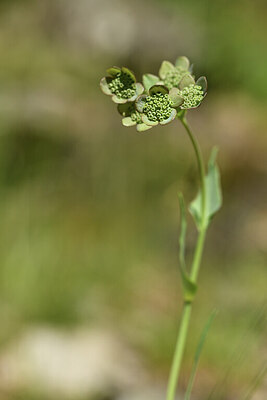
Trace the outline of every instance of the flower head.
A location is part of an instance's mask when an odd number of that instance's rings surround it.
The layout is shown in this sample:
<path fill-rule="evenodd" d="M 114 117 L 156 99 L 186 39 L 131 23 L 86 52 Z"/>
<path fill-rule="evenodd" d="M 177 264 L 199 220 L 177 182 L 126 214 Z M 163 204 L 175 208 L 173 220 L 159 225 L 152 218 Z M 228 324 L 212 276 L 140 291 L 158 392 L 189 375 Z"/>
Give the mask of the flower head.
<path fill-rule="evenodd" d="M 170 90 L 174 87 L 178 88 L 178 86 L 183 77 L 189 75 L 192 71 L 192 67 L 187 57 L 181 56 L 176 59 L 175 65 L 168 61 L 163 61 L 160 68 L 159 72 L 159 76 L 151 74 L 143 74 L 143 84 L 147 94 L 151 86 L 158 84 L 161 84 L 165 86 Z"/>
<path fill-rule="evenodd" d="M 169 90 L 165 86 L 161 85 L 153 85 L 149 90 L 149 95 L 140 95 L 136 101 L 136 109 L 141 115 L 142 122 L 150 126 L 155 126 L 159 124 L 164 125 L 172 121 L 175 117 L 177 113 L 176 109 L 174 107 L 173 102 L 169 94 Z"/>
<path fill-rule="evenodd" d="M 182 79 L 179 84 L 179 89 L 173 88 L 171 91 L 172 96 L 176 96 L 182 98 L 182 102 L 180 106 L 181 109 L 190 109 L 195 108 L 199 106 L 206 95 L 207 91 L 207 81 L 205 77 L 201 77 L 195 82 L 194 78 L 190 75 L 186 75 Z"/>
<path fill-rule="evenodd" d="M 108 95 L 112 96 L 112 100 L 116 103 L 121 104 L 125 103 L 129 101 L 134 101 L 139 95 L 143 93 L 144 89 L 140 83 L 136 83 L 136 79 L 133 73 L 128 69 L 124 67 L 121 68 L 117 67 L 113 67 L 106 70 L 109 76 L 102 78 L 100 82 L 100 86 L 103 92 Z"/>
<path fill-rule="evenodd" d="M 160 68 L 159 72 L 159 76 L 161 80 L 162 80 L 164 84 L 169 90 L 173 88 L 173 87 L 177 87 L 177 89 L 180 82 L 183 77 L 190 74 L 190 63 L 187 57 L 181 56 L 183 57 L 178 57 L 174 66 L 171 62 L 167 61 L 163 61 Z"/>
<path fill-rule="evenodd" d="M 122 120 L 122 124 L 127 127 L 132 126 L 136 126 L 137 131 L 141 132 L 152 128 L 152 126 L 149 126 L 142 122 L 141 115 L 137 110 L 134 102 L 128 102 L 123 104 L 118 104 L 118 109 L 119 113 L 123 116 Z"/>

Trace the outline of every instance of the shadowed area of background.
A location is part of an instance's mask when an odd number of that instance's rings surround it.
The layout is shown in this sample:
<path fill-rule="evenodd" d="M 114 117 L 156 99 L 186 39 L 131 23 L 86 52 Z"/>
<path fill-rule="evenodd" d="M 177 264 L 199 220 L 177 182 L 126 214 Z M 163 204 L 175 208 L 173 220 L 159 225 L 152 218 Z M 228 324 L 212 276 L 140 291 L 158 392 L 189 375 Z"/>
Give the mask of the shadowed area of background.
<path fill-rule="evenodd" d="M 32 0 L 2 1 L 0 5 L 0 317 L 0 397 L 5 400 L 124 399 L 163 399 L 182 303 L 178 264 L 179 213 L 177 192 L 183 190 L 187 203 L 195 196 L 198 182 L 196 164 L 189 140 L 177 121 L 163 128 L 158 127 L 143 134 L 122 126 L 114 104 L 100 92 L 99 82 L 109 65 L 124 65 L 135 71 L 138 80 L 145 71 L 157 74 L 162 59 L 174 61 L 178 55 L 187 55 L 193 64 L 196 76 L 207 75 L 209 92 L 200 108 L 190 112 L 188 118 L 201 144 L 206 160 L 214 143 L 220 148 L 218 160 L 221 169 L 224 205 L 212 224 L 208 235 L 181 380 L 181 389 L 186 387 L 197 340 L 210 313 L 216 306 L 219 311 L 209 335 L 201 361 L 194 392 L 196 400 L 242 399 L 266 361 L 267 175 L 267 78 L 266 25 L 267 3 L 263 0 L 203 0 L 158 1 L 150 0 L 126 2 L 121 0 Z M 187 259 L 191 259 L 196 236 L 194 225 L 188 213 Z M 264 400 L 267 394 L 267 383 L 262 379 L 253 399 Z"/>

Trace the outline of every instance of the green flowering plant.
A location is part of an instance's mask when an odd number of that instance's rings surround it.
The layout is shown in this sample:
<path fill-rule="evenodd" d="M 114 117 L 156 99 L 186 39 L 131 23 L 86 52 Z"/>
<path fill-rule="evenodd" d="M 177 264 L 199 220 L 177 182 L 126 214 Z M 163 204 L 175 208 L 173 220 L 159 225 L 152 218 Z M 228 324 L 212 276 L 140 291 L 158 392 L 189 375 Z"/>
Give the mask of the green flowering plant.
<path fill-rule="evenodd" d="M 174 104 L 168 90 L 166 86 L 160 85 L 153 85 L 149 90 L 148 94 L 145 94 L 138 97 L 136 101 L 136 110 L 140 113 L 142 121 L 147 125 L 152 127 L 159 124 L 164 125 L 170 123 L 176 117 L 177 113 L 176 109 L 174 108 Z"/>
<path fill-rule="evenodd" d="M 176 59 L 175 65 L 168 61 L 163 61 L 160 67 L 159 72 L 159 76 L 154 75 L 149 73 L 143 75 L 143 84 L 146 90 L 148 91 L 150 87 L 156 84 L 162 84 L 166 86 L 169 90 L 175 87 L 177 88 L 181 80 L 184 76 L 189 75 L 192 71 L 192 64 L 190 67 L 190 62 L 188 58 L 184 56 L 181 56 Z"/>
<path fill-rule="evenodd" d="M 104 94 L 112 96 L 112 101 L 116 103 L 121 104 L 125 103 L 129 101 L 134 101 L 139 95 L 143 93 L 144 89 L 141 83 L 136 83 L 136 79 L 134 73 L 127 68 L 123 67 L 122 68 L 116 67 L 112 67 L 107 70 L 108 76 L 101 79 L 100 86 Z"/>
<path fill-rule="evenodd" d="M 207 93 L 207 79 L 202 76 L 196 80 L 192 74 L 192 67 L 187 57 L 178 57 L 174 65 L 168 61 L 163 61 L 159 71 L 159 76 L 148 74 L 143 75 L 143 84 L 137 83 L 134 74 L 127 68 L 113 67 L 107 70 L 109 76 L 101 79 L 100 85 L 103 92 L 112 97 L 113 102 L 118 103 L 117 109 L 122 118 L 122 125 L 127 126 L 135 126 L 138 132 L 142 132 L 158 125 L 163 126 L 175 120 L 179 120 L 185 129 L 193 147 L 198 167 L 200 187 L 195 198 L 189 205 L 189 210 L 194 220 L 198 234 L 191 267 L 187 266 L 185 254 L 187 225 L 185 207 L 183 196 L 179 193 L 180 214 L 181 226 L 179 240 L 179 263 L 184 302 L 179 331 L 169 378 L 166 400 L 175 400 L 176 390 L 187 338 L 193 302 L 197 292 L 197 282 L 207 230 L 215 214 L 221 208 L 222 200 L 219 170 L 216 161 L 217 149 L 213 149 L 206 169 L 198 142 L 189 125 L 186 118 L 187 112 L 200 106 Z M 198 345 L 191 374 L 185 395 L 184 400 L 190 400 L 198 362 L 202 347 L 215 313 L 213 313 L 205 326 Z"/>
<path fill-rule="evenodd" d="M 122 116 L 122 124 L 127 127 L 132 126 L 136 126 L 137 131 L 141 132 L 152 128 L 152 126 L 146 125 L 142 120 L 140 112 L 137 109 L 134 102 L 129 102 L 122 104 L 118 104 L 118 111 Z"/>

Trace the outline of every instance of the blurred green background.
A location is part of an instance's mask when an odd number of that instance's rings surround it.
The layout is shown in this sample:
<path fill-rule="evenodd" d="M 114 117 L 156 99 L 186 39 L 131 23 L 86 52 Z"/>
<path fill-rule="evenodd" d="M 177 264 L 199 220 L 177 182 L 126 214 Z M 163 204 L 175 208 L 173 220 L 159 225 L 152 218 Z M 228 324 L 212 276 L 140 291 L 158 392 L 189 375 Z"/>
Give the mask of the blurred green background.
<path fill-rule="evenodd" d="M 174 61 L 178 55 L 187 55 L 193 63 L 196 76 L 206 75 L 209 83 L 209 93 L 201 107 L 190 112 L 189 118 L 207 159 L 213 145 L 218 145 L 223 190 L 224 206 L 213 222 L 208 235 L 181 382 L 181 389 L 186 386 L 199 333 L 213 308 L 219 309 L 201 360 L 195 390 L 195 399 L 241 399 L 266 361 L 267 347 L 266 297 L 267 233 L 267 51 L 267 3 L 263 0 L 167 0 L 163 1 L 81 0 L 1 0 L 0 5 L 0 259 L 0 399 L 65 399 L 118 398 L 123 393 L 135 393 L 139 383 L 160 393 L 165 388 L 177 331 L 182 302 L 178 265 L 179 214 L 177 192 L 183 190 L 187 203 L 194 197 L 198 185 L 196 164 L 189 140 L 178 122 L 140 134 L 133 128 L 123 128 L 114 104 L 99 91 L 99 81 L 110 65 L 125 65 L 134 70 L 139 80 L 144 72 L 157 73 L 162 59 Z M 47 335 L 75 343 L 76 334 L 81 329 L 89 335 L 93 331 L 118 335 L 140 361 L 144 370 L 141 380 L 121 389 L 120 384 L 104 378 L 96 390 L 88 385 L 84 391 L 59 390 L 55 382 L 62 380 L 67 384 L 75 374 L 67 375 L 68 361 L 47 382 L 33 361 L 31 341 L 25 346 L 25 338 L 38 337 L 40 364 L 45 371 L 61 364 L 53 359 L 57 351 L 43 345 L 38 331 L 46 344 Z M 191 258 L 196 236 L 194 225 L 188 213 L 187 258 Z M 262 381 L 254 398 L 260 400 L 267 399 L 267 385 Z M 84 364 L 82 371 L 96 372 L 97 366 Z M 71 367 L 78 373 L 78 358 Z M 31 369 L 39 371 L 33 378 Z"/>

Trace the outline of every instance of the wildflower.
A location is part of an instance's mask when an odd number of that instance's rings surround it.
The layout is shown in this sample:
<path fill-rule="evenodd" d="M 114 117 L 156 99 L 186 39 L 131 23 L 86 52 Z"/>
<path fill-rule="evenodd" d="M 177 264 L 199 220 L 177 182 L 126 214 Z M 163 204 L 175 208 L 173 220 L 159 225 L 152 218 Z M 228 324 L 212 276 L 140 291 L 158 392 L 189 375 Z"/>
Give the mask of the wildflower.
<path fill-rule="evenodd" d="M 177 58 L 175 65 L 168 61 L 163 61 L 160 68 L 159 73 L 159 78 L 155 75 L 151 74 L 145 74 L 143 77 L 143 84 L 147 92 L 150 87 L 156 84 L 162 84 L 170 90 L 174 87 L 178 88 L 179 83 L 183 77 L 190 74 L 191 70 L 189 61 L 187 57 L 183 56 Z"/>
<path fill-rule="evenodd" d="M 175 107 L 179 106 L 183 100 L 176 92 L 174 95 L 169 95 L 169 91 L 168 88 L 162 85 L 153 85 L 149 90 L 148 95 L 140 95 L 136 101 L 136 107 L 137 111 L 141 114 L 141 118 L 142 122 L 149 126 L 155 126 L 159 124 L 164 125 L 172 121 L 176 117 L 177 113 Z"/>
<path fill-rule="evenodd" d="M 178 88 L 173 88 L 170 92 L 172 96 L 176 96 L 182 98 L 182 102 L 180 108 L 185 110 L 195 108 L 199 106 L 206 95 L 207 91 L 207 81 L 205 77 L 201 77 L 195 82 L 194 78 L 190 74 L 183 77 L 178 86 Z"/>
<path fill-rule="evenodd" d="M 141 114 L 137 110 L 134 102 L 128 102 L 124 104 L 118 104 L 118 109 L 119 113 L 123 116 L 122 120 L 122 124 L 127 127 L 132 126 L 136 126 L 137 131 L 141 132 L 152 128 L 152 126 L 147 125 L 143 122 L 141 118 Z"/>
<path fill-rule="evenodd" d="M 141 83 L 136 83 L 136 79 L 134 74 L 127 68 L 123 67 L 121 68 L 117 67 L 113 67 L 106 70 L 109 76 L 102 78 L 100 82 L 100 86 L 104 94 L 112 96 L 112 100 L 116 103 L 121 104 L 128 102 L 128 101 L 133 102 L 137 97 L 143 93 L 144 89 Z"/>

